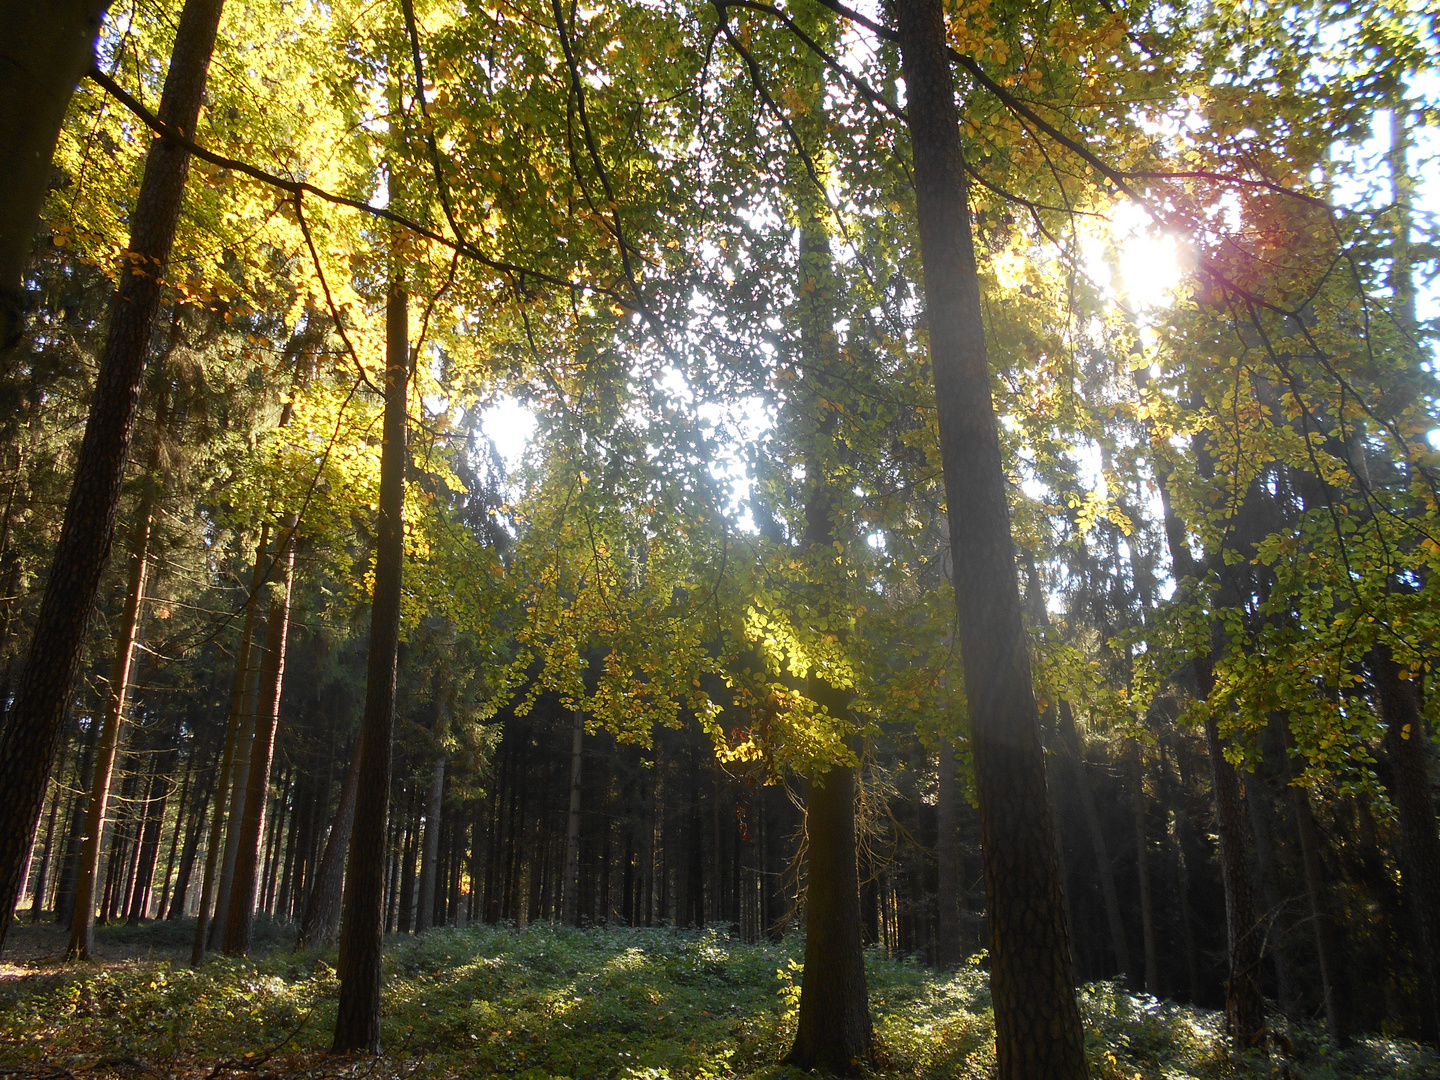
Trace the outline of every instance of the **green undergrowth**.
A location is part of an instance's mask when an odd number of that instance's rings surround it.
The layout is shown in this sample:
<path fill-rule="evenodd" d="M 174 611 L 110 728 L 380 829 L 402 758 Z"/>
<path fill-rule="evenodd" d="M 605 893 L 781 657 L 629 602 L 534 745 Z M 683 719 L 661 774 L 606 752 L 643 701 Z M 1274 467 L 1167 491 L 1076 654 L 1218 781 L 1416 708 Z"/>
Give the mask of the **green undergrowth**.
<path fill-rule="evenodd" d="M 804 1075 L 776 1064 L 793 1034 L 799 991 L 801 942 L 744 944 L 717 931 L 584 930 L 478 927 L 394 939 L 386 949 L 385 1054 L 378 1061 L 326 1055 L 338 991 L 333 956 L 274 952 L 255 961 L 210 960 L 200 971 L 144 956 L 112 965 L 42 966 L 32 974 L 0 980 L 0 1074 L 43 1076 L 89 1073 L 216 1080 L 220 1077 L 477 1077 L 712 1080 L 724 1077 L 794 1080 Z M 873 952 L 867 961 L 878 1048 L 875 1076 L 980 1079 L 994 1074 L 993 1029 L 985 972 L 975 965 L 948 976 Z M 1235 1076 L 1221 1053 L 1217 1015 L 1129 994 L 1103 982 L 1081 993 L 1093 1076 L 1104 1080 Z M 1295 1059 L 1283 1064 L 1289 1075 L 1317 1080 L 1344 1077 L 1440 1077 L 1437 1058 L 1409 1043 L 1369 1039 L 1342 1056 L 1312 1032 L 1294 1032 Z M 1256 1066 L 1253 1075 L 1281 1075 L 1280 1066 Z M 160 924 L 153 934 L 184 935 Z"/>

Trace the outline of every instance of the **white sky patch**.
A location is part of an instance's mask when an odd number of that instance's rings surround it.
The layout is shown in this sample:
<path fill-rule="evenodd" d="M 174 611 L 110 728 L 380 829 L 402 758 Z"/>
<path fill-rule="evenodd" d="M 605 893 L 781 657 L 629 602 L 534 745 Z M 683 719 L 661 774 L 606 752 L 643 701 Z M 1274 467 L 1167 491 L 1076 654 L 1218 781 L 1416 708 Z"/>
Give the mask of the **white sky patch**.
<path fill-rule="evenodd" d="M 525 455 L 537 428 L 537 420 L 533 411 L 514 397 L 506 395 L 499 398 L 479 415 L 480 432 L 493 443 L 509 475 L 514 475 L 522 467 Z"/>

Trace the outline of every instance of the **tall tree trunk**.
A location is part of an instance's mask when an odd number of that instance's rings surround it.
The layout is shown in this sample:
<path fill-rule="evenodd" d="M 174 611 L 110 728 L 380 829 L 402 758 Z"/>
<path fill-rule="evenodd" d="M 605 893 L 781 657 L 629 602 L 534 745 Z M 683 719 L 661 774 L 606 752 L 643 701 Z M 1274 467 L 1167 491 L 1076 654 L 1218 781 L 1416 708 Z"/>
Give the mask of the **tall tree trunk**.
<path fill-rule="evenodd" d="M 1262 897 L 1266 906 L 1265 922 L 1271 930 L 1261 938 L 1270 941 L 1270 954 L 1275 971 L 1277 991 L 1282 1012 L 1289 1024 L 1297 1017 L 1297 994 L 1292 975 L 1294 967 L 1288 942 L 1283 898 L 1277 877 L 1279 869 L 1273 848 L 1273 833 L 1271 827 L 1269 797 L 1263 782 L 1254 771 L 1245 771 L 1241 779 L 1255 847 L 1256 867 Z"/>
<path fill-rule="evenodd" d="M 30 922 L 40 923 L 47 887 L 47 873 L 54 862 L 54 845 L 58 812 L 62 801 L 62 785 L 60 781 L 63 776 L 68 741 L 62 745 L 56 767 L 56 781 L 51 799 L 51 806 L 45 834 L 44 849 L 33 892 Z"/>
<path fill-rule="evenodd" d="M 1113 956 L 1118 969 L 1127 979 L 1132 987 L 1138 984 L 1121 915 L 1113 863 L 1106 834 L 1101 820 L 1076 729 L 1070 702 L 1061 700 L 1058 710 L 1060 731 L 1071 767 L 1074 787 L 1082 805 L 1096 866 L 1096 874 L 1101 887 Z"/>
<path fill-rule="evenodd" d="M 387 344 L 380 501 L 365 710 L 362 725 L 360 791 L 363 797 L 357 806 L 347 874 L 338 971 L 341 987 L 333 1045 L 334 1051 L 380 1052 L 380 1006 L 384 844 L 389 800 L 403 553 L 403 508 L 409 360 L 407 296 L 400 284 L 392 284 L 387 301 Z"/>
<path fill-rule="evenodd" d="M 584 718 L 582 710 L 575 709 L 571 728 L 570 777 L 562 899 L 562 922 L 573 926 L 578 923 L 579 856 L 581 815 Z"/>
<path fill-rule="evenodd" d="M 1344 1048 L 1349 1043 L 1349 1023 L 1346 996 L 1340 982 L 1343 970 L 1336 925 L 1328 898 L 1319 834 L 1306 789 L 1297 784 L 1293 757 L 1293 738 L 1288 721 L 1280 724 L 1285 740 L 1285 775 L 1301 851 L 1307 898 L 1321 979 L 1327 1031 L 1337 1046 Z"/>
<path fill-rule="evenodd" d="M 1158 951 L 1150 867 L 1145 786 L 1144 748 L 1137 742 L 1133 762 L 1132 784 L 1134 803 L 1135 837 L 1137 857 L 1137 872 L 1142 922 L 1144 957 L 1145 989 L 1148 994 L 1158 997 L 1160 993 L 1158 969 Z"/>
<path fill-rule="evenodd" d="M 953 559 L 959 630 L 971 725 L 991 933 L 991 983 L 996 1019 L 998 1072 L 1001 1080 L 1059 1080 L 1087 1076 L 1055 837 L 1046 788 L 1044 760 L 1009 523 L 1007 487 L 991 393 L 954 85 L 941 0 L 898 0 L 895 6 L 905 81 L 930 346 Z"/>
<path fill-rule="evenodd" d="M 169 921 L 179 920 L 184 914 L 194 865 L 200 839 L 204 832 L 212 789 L 218 772 L 219 761 L 215 759 L 205 773 L 203 782 L 198 786 L 190 813 L 191 823 L 187 829 L 169 909 L 166 916 Z"/>
<path fill-rule="evenodd" d="M 228 810 L 214 910 L 208 936 L 208 949 L 221 948 L 233 893 L 234 872 L 237 863 L 248 789 L 248 782 L 256 722 L 256 710 L 260 674 L 259 667 L 263 662 L 263 645 L 252 643 L 249 668 L 245 674 L 245 682 L 228 799 Z"/>
<path fill-rule="evenodd" d="M 212 911 L 215 901 L 225 840 L 225 809 L 231 793 L 235 764 L 235 754 L 243 727 L 251 652 L 260 593 L 266 577 L 268 522 L 261 529 L 247 598 L 232 687 L 231 704 L 223 748 L 215 777 L 214 803 L 190 964 L 197 967 L 202 961 L 207 947 Z"/>
<path fill-rule="evenodd" d="M 293 514 L 287 519 L 274 561 L 281 569 L 281 581 L 269 605 L 254 736 L 251 747 L 244 813 L 241 824 L 235 874 L 228 905 L 223 950 L 229 956 L 243 955 L 249 951 L 256 897 L 270 775 L 281 700 L 293 583 L 296 520 Z"/>
<path fill-rule="evenodd" d="M 1430 1015 L 1425 1017 L 1430 1039 L 1440 1038 L 1440 839 L 1426 760 L 1426 731 L 1416 697 L 1414 680 L 1401 678 L 1401 669 L 1384 646 L 1376 648 L 1371 663 L 1386 729 L 1384 744 L 1393 772 L 1392 797 L 1400 824 L 1402 877 L 1415 920 L 1417 970 L 1428 990 Z"/>
<path fill-rule="evenodd" d="M 960 850 L 958 824 L 958 787 L 954 749 L 948 738 L 940 742 L 938 761 L 937 829 L 936 851 L 937 861 L 937 944 L 936 963 L 942 970 L 956 967 L 962 958 L 960 919 Z"/>
<path fill-rule="evenodd" d="M 418 933 L 430 929 L 434 921 L 440 854 L 440 843 L 447 760 L 444 744 L 449 722 L 448 681 L 443 675 L 437 690 L 437 717 L 433 735 L 435 743 L 435 756 L 424 808 L 425 816 L 424 847 L 421 862 L 418 906 L 415 929 Z"/>
<path fill-rule="evenodd" d="M 81 656 L 89 617 L 109 551 L 149 343 L 181 205 L 189 161 L 188 152 L 155 139 L 150 147 L 134 213 L 129 248 L 112 310 L 109 329 L 60 536 L 37 617 L 15 707 L 0 744 L 0 789 L 6 792 L 9 811 L 0 821 L 0 948 L 16 901 L 20 873 L 34 833 Z M 189 135 L 194 135 L 223 0 L 185 0 L 159 110 L 160 119 Z M 73 64 L 66 63 L 62 82 L 69 80 Z M 83 5 L 88 19 L 95 6 Z M 33 226 L 33 208 L 25 216 Z"/>
<path fill-rule="evenodd" d="M 1239 779 L 1232 764 L 1226 759 L 1216 717 L 1206 708 L 1203 723 L 1207 753 L 1210 762 L 1226 911 L 1228 973 L 1226 988 L 1226 1029 L 1241 1049 L 1261 1045 L 1267 1034 L 1263 997 L 1260 990 L 1261 947 L 1245 844 L 1244 812 Z M 1155 481 L 1161 498 L 1165 534 L 1175 579 L 1182 589 L 1192 590 L 1202 576 L 1190 550 L 1185 526 L 1174 506 L 1169 489 L 1170 472 L 1162 441 L 1153 429 L 1148 433 L 1154 448 Z M 1224 625 L 1217 622 L 1212 631 L 1211 651 L 1191 658 L 1190 666 L 1195 696 L 1204 704 L 1214 688 L 1213 656 L 1223 642 Z M 1239 598 L 1232 571 L 1223 574 L 1216 606 L 1233 605 Z M 1144 389 L 1144 369 L 1137 373 L 1137 383 Z"/>
<path fill-rule="evenodd" d="M 94 945 L 95 889 L 100 863 L 101 843 L 125 712 L 128 702 L 133 661 L 147 579 L 149 548 L 152 532 L 153 498 L 148 486 L 141 499 L 130 547 L 131 565 L 125 604 L 117 637 L 116 654 L 111 672 L 107 706 L 99 743 L 89 799 L 76 894 L 66 955 L 70 958 L 89 958 Z"/>
<path fill-rule="evenodd" d="M 332 942 L 339 923 L 345 862 L 355 814 L 360 772 L 360 749 L 357 745 L 342 786 L 340 800 L 319 865 L 313 877 L 296 945 L 296 950 L 324 948 Z"/>
<path fill-rule="evenodd" d="M 185 820 L 189 803 L 188 799 L 191 781 L 198 749 L 194 747 L 186 759 L 186 766 L 176 804 L 176 811 L 171 843 L 162 882 L 156 917 L 165 918 L 168 907 L 172 881 L 179 852 L 182 834 L 185 830 Z"/>
<path fill-rule="evenodd" d="M 15 346 L 23 330 L 25 297 L 20 275 L 32 249 L 38 217 L 51 177 L 51 162 L 65 113 L 77 82 L 93 62 L 96 36 L 109 0 L 8 0 L 0 5 L 0 149 L 0 174 L 6 178 L 6 197 L 0 200 L 0 358 Z"/>

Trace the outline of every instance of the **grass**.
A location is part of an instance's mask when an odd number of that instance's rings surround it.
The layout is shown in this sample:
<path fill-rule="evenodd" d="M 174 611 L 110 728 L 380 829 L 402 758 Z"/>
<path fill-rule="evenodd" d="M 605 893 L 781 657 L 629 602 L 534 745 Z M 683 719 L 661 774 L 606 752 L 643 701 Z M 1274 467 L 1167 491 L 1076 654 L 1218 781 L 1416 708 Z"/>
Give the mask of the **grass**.
<path fill-rule="evenodd" d="M 110 930 L 101 945 L 122 946 L 130 958 L 105 965 L 36 964 L 0 980 L 0 1074 L 61 1078 L 83 1072 L 205 1080 L 252 1075 L 258 1080 L 305 1076 L 366 1079 L 451 1077 L 580 1078 L 587 1080 L 795 1080 L 804 1074 L 776 1065 L 793 1035 L 799 992 L 801 941 L 747 945 L 716 931 L 477 927 L 393 939 L 386 950 L 385 1054 L 377 1060 L 326 1055 L 338 989 L 332 956 L 272 951 L 255 961 L 212 960 L 196 972 L 167 957 L 188 942 L 185 923 Z M 974 965 L 946 975 L 872 951 L 867 964 L 878 1048 L 875 1077 L 959 1080 L 993 1075 L 993 1026 L 984 970 Z M 1222 1053 L 1216 1014 L 1132 995 L 1114 984 L 1100 982 L 1081 991 L 1092 1077 L 1098 1080 L 1173 1080 L 1235 1075 Z M 1346 1077 L 1392 1077 L 1403 1080 L 1440 1076 L 1440 1059 L 1411 1043 L 1371 1038 L 1342 1056 L 1311 1030 L 1300 1029 L 1288 1075 L 1318 1080 Z M 284 940 L 277 927 L 264 940 Z"/>

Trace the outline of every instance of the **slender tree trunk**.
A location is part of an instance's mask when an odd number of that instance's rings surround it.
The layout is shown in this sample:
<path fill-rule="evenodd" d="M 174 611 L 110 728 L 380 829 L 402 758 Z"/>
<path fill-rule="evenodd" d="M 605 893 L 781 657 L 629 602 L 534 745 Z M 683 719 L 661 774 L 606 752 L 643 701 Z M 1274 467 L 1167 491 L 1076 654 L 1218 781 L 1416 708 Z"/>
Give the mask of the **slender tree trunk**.
<path fill-rule="evenodd" d="M 357 745 L 343 783 L 340 799 L 318 868 L 314 874 L 296 944 L 297 950 L 324 948 L 333 941 L 339 923 L 345 862 L 355 814 L 360 772 L 360 749 Z"/>
<path fill-rule="evenodd" d="M 424 850 L 422 855 L 418 907 L 415 926 L 417 932 L 427 931 L 433 925 L 439 867 L 441 830 L 447 761 L 443 741 L 446 736 L 449 722 L 446 679 L 442 677 L 437 692 L 437 718 L 434 732 L 435 754 L 430 783 L 425 802 Z"/>
<path fill-rule="evenodd" d="M 204 780 L 197 789 L 190 814 L 191 822 L 187 829 L 174 888 L 166 918 L 171 921 L 177 920 L 184 916 L 189 888 L 200 839 L 204 832 L 211 794 L 218 770 L 219 762 L 215 759 L 204 775 Z"/>
<path fill-rule="evenodd" d="M 100 864 L 101 842 L 125 711 L 128 703 L 133 660 L 147 578 L 149 546 L 152 532 L 153 501 L 147 489 L 141 500 L 131 544 L 131 569 L 110 680 L 110 687 L 89 799 L 76 895 L 66 955 L 71 958 L 90 958 L 92 950 L 95 913 L 95 888 Z"/>
<path fill-rule="evenodd" d="M 1345 1048 L 1349 1042 L 1349 1022 L 1344 991 L 1340 984 L 1343 970 L 1336 925 L 1328 898 L 1319 834 L 1306 790 L 1297 784 L 1292 754 L 1293 740 L 1288 721 L 1280 724 L 1285 740 L 1285 773 L 1301 851 L 1307 896 L 1321 979 L 1327 1031 L 1338 1047 Z"/>
<path fill-rule="evenodd" d="M 949 739 L 943 739 L 940 745 L 938 765 L 937 827 L 936 853 L 937 859 L 937 944 L 936 963 L 942 970 L 956 967 L 962 958 L 960 919 L 960 854 L 957 810 L 959 797 L 954 750 Z"/>
<path fill-rule="evenodd" d="M 189 160 L 188 152 L 157 140 L 151 143 L 134 213 L 126 269 L 122 273 L 61 533 L 37 617 L 14 711 L 0 743 L 0 791 L 5 791 L 9 810 L 0 823 L 0 948 L 21 883 L 19 878 L 37 822 L 81 656 L 90 613 L 108 555 L 150 338 L 182 201 Z M 161 121 L 194 135 L 223 0 L 187 0 L 180 18 L 159 111 Z M 84 28 L 67 35 L 83 44 L 93 39 L 94 4 L 64 4 L 85 11 Z M 67 60 L 57 84 L 72 83 L 74 64 Z M 33 206 L 15 227 L 33 228 Z M 54 147 L 50 124 L 45 123 L 43 145 Z M 0 107 L 5 124 L 15 123 L 12 110 Z M 9 4 L 6 13 L 24 5 Z"/>
<path fill-rule="evenodd" d="M 268 523 L 261 527 L 236 660 L 236 672 L 232 687 L 231 706 L 221 758 L 216 772 L 213 810 L 191 959 L 192 967 L 202 963 L 207 946 L 212 908 L 215 902 L 222 854 L 225 847 L 225 810 L 231 791 L 236 752 L 244 722 L 246 690 L 250 668 L 250 657 L 260 593 L 266 577 Z"/>
<path fill-rule="evenodd" d="M 176 806 L 175 821 L 162 884 L 161 893 L 157 907 L 157 918 L 165 917 L 170 896 L 171 885 L 180 848 L 182 834 L 185 830 L 185 823 L 191 779 L 195 764 L 196 750 L 192 749 L 191 754 L 187 756 L 185 769 Z"/>
<path fill-rule="evenodd" d="M 233 895 L 234 870 L 237 864 L 247 796 L 251 756 L 257 717 L 256 711 L 260 673 L 258 669 L 263 660 L 263 645 L 252 644 L 249 669 L 245 674 L 244 696 L 229 788 L 228 813 L 214 910 L 208 936 L 208 949 L 221 948 Z"/>
<path fill-rule="evenodd" d="M 1269 951 L 1275 971 L 1277 990 L 1282 1013 L 1291 1025 L 1297 1017 L 1297 994 L 1292 975 L 1294 967 L 1288 942 L 1283 900 L 1277 875 L 1279 870 L 1273 848 L 1273 836 L 1269 814 L 1269 796 L 1261 779 L 1252 771 L 1246 771 L 1241 779 L 1255 847 L 1257 877 L 1266 909 L 1264 921 L 1268 926 Z"/>
<path fill-rule="evenodd" d="M 578 920 L 579 858 L 582 787 L 582 763 L 584 724 L 583 712 L 576 709 L 572 725 L 570 782 L 563 884 L 562 921 L 570 925 L 576 925 Z"/>
<path fill-rule="evenodd" d="M 387 300 L 387 346 L 380 500 L 365 709 L 362 725 L 360 791 L 364 796 L 357 806 L 347 876 L 338 970 L 341 986 L 333 1050 L 379 1053 L 382 923 L 384 891 L 384 843 L 391 783 L 391 761 L 403 554 L 403 507 L 409 361 L 407 297 L 403 287 L 393 284 Z"/>
<path fill-rule="evenodd" d="M 1440 840 L 1426 759 L 1426 732 L 1416 697 L 1414 680 L 1401 679 L 1401 669 L 1384 647 L 1376 649 L 1371 661 L 1386 729 L 1384 744 L 1393 772 L 1392 798 L 1400 822 L 1402 879 L 1415 918 L 1417 971 L 1427 985 L 1431 1015 L 1424 1018 L 1432 1040 L 1440 1036 Z"/>
<path fill-rule="evenodd" d="M 227 910 L 223 950 L 229 956 L 244 955 L 249 951 L 256 897 L 269 785 L 283 684 L 293 581 L 296 520 L 292 514 L 285 524 L 274 562 L 282 569 L 279 587 L 270 602 L 260 674 L 260 687 L 234 878 Z"/>
<path fill-rule="evenodd" d="M 971 723 L 991 933 L 991 974 L 1000 1080 L 1065 1080 L 1087 1076 L 1054 830 L 1046 789 L 1044 759 L 1009 524 L 1007 486 L 992 401 L 954 85 L 941 0 L 896 0 L 900 49 L 903 60 L 930 346 L 953 557 L 959 629 Z"/>
<path fill-rule="evenodd" d="M 1148 994 L 1158 997 L 1160 993 L 1158 969 L 1158 951 L 1150 867 L 1145 786 L 1145 768 L 1143 748 L 1137 742 L 1133 764 L 1132 784 L 1134 803 L 1135 837 L 1137 856 L 1137 872 L 1142 922 L 1144 957 L 1145 989 Z"/>
<path fill-rule="evenodd" d="M 1138 984 L 1132 964 L 1127 938 L 1121 915 L 1113 864 L 1107 840 L 1075 727 L 1072 709 L 1068 701 L 1060 701 L 1058 711 L 1060 730 L 1071 766 L 1073 783 L 1082 805 L 1096 866 L 1096 874 L 1100 883 L 1113 955 L 1118 969 L 1127 979 L 1132 987 Z"/>
<path fill-rule="evenodd" d="M 64 773 L 65 758 L 68 745 L 68 740 L 61 748 L 55 771 L 56 781 L 51 799 L 51 807 L 44 840 L 44 854 L 41 861 L 32 897 L 32 903 L 30 920 L 32 924 L 40 922 L 47 888 L 47 872 L 54 862 L 54 844 L 58 812 L 62 799 L 62 786 L 60 781 Z"/>
<path fill-rule="evenodd" d="M 51 162 L 64 116 L 76 84 L 94 60 L 95 39 L 109 0 L 7 0 L 0 4 L 0 149 L 0 174 L 6 178 L 6 197 L 0 200 L 0 358 L 13 348 L 23 330 L 25 299 L 21 272 L 31 253 L 38 217 L 51 177 Z"/>

